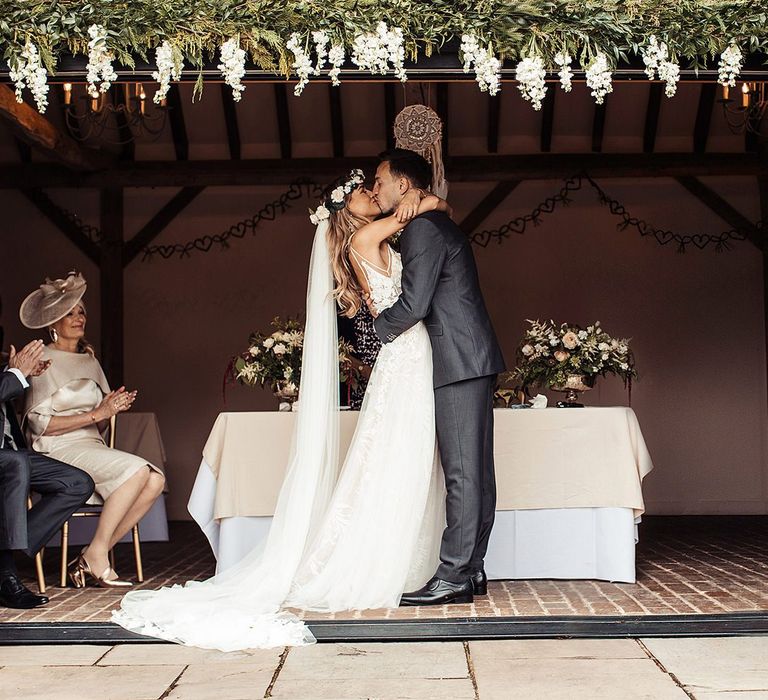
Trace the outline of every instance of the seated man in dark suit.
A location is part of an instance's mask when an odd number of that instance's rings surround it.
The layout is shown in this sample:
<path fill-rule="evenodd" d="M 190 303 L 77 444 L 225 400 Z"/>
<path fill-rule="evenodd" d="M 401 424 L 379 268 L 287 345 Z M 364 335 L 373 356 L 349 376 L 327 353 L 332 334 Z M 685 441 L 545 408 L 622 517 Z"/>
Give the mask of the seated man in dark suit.
<path fill-rule="evenodd" d="M 22 394 L 28 386 L 27 377 L 40 375 L 48 366 L 42 359 L 43 342 L 38 340 L 29 344 L 17 353 L 12 345 L 6 368 L 0 372 L 0 477 L 0 606 L 27 609 L 48 603 L 48 597 L 33 594 L 20 581 L 14 560 L 14 550 L 20 550 L 33 557 L 72 514 L 90 497 L 94 487 L 91 477 L 81 470 L 27 449 L 11 401 Z M 31 509 L 26 510 L 30 490 L 42 496 Z"/>

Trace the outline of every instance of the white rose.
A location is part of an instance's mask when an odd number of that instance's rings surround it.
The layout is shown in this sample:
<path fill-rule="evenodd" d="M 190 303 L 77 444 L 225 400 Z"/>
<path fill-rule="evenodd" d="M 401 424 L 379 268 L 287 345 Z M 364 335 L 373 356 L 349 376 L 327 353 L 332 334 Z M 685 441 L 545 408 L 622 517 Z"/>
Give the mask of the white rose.
<path fill-rule="evenodd" d="M 345 192 L 343 186 L 339 186 L 331 192 L 330 197 L 331 201 L 335 203 L 340 203 L 344 201 L 345 196 Z"/>
<path fill-rule="evenodd" d="M 272 347 L 275 343 L 274 339 L 270 337 L 270 338 L 265 339 L 263 342 L 263 346 L 268 349 Z"/>
<path fill-rule="evenodd" d="M 603 352 L 609 350 L 609 346 L 606 342 L 602 342 L 598 345 L 598 349 Z"/>
<path fill-rule="evenodd" d="M 585 340 L 587 337 L 587 332 L 583 330 L 582 330 L 578 332 L 578 338 L 581 340 Z"/>
<path fill-rule="evenodd" d="M 254 357 L 258 355 L 260 351 L 258 347 L 252 346 L 249 349 L 250 356 L 254 356 Z"/>
<path fill-rule="evenodd" d="M 530 344 L 526 344 L 521 348 L 521 352 L 527 357 L 532 355 L 534 351 L 534 349 Z"/>
<path fill-rule="evenodd" d="M 553 347 L 557 346 L 559 343 L 559 339 L 555 337 L 556 338 L 550 338 L 550 345 Z"/>
<path fill-rule="evenodd" d="M 273 348 L 273 352 L 277 355 L 279 356 L 284 355 L 287 351 L 287 350 L 286 346 L 282 343 L 277 343 Z"/>

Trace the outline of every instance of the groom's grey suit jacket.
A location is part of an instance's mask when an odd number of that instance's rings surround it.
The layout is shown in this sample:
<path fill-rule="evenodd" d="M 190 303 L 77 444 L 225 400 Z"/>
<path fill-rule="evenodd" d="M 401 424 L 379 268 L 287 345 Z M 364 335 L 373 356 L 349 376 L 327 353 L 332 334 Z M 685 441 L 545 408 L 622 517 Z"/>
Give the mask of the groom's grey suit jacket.
<path fill-rule="evenodd" d="M 374 320 L 376 332 L 384 343 L 390 342 L 419 321 L 424 321 L 432 343 L 434 382 L 436 388 L 468 379 L 497 374 L 505 369 L 503 356 L 488 314 L 479 284 L 475 261 L 467 238 L 458 226 L 443 212 L 429 212 L 414 219 L 401 234 L 400 247 L 403 265 L 402 293 L 398 301 Z"/>

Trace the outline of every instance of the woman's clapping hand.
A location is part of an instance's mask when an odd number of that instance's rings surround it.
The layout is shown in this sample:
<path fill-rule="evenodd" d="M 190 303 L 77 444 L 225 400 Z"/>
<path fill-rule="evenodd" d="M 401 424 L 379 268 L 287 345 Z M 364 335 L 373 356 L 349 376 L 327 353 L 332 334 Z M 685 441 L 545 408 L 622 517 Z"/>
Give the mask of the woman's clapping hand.
<path fill-rule="evenodd" d="M 109 419 L 113 416 L 130 409 L 136 398 L 138 391 L 127 392 L 124 386 L 107 394 L 93 412 L 99 421 Z"/>

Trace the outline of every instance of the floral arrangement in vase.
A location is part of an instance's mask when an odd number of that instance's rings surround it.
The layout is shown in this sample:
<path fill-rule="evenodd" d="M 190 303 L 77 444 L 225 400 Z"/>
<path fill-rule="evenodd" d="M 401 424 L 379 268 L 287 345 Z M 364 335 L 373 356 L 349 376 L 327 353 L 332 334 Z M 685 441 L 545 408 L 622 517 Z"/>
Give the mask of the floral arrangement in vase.
<path fill-rule="evenodd" d="M 269 385 L 273 392 L 281 401 L 291 404 L 297 399 L 299 391 L 304 337 L 304 328 L 299 320 L 290 318 L 286 320 L 276 317 L 271 324 L 275 330 L 268 334 L 256 332 L 251 333 L 246 350 L 232 359 L 229 373 L 236 382 L 248 386 L 262 386 Z M 339 342 L 339 364 L 340 380 L 354 390 L 361 377 L 358 368 L 360 364 L 354 356 L 354 349 L 350 343 L 340 337 Z"/>
<path fill-rule="evenodd" d="M 554 390 L 568 392 L 567 405 L 575 405 L 576 392 L 592 388 L 597 377 L 613 374 L 622 378 L 626 387 L 637 375 L 634 363 L 634 356 L 629 346 L 629 340 L 614 338 L 602 328 L 599 321 L 585 328 L 572 324 L 563 323 L 558 326 L 553 321 L 545 322 L 528 320 L 529 326 L 517 350 L 517 364 L 514 373 L 523 387 L 527 388 L 535 385 L 548 387 Z"/>

